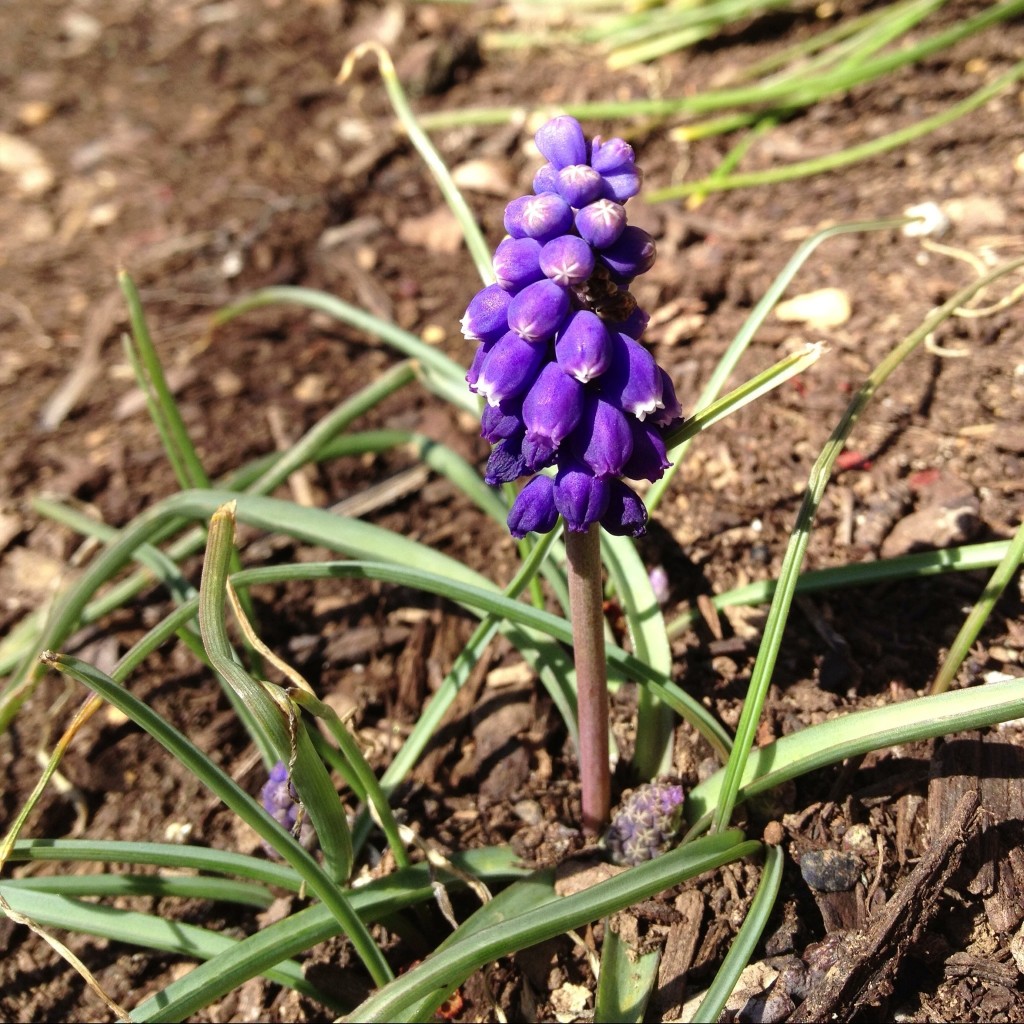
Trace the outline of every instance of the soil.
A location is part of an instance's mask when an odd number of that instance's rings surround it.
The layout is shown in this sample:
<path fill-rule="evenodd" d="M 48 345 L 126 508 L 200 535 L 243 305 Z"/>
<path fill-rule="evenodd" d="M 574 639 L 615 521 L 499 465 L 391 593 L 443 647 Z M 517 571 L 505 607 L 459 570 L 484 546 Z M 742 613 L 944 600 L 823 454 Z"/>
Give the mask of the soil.
<path fill-rule="evenodd" d="M 323 289 L 402 324 L 466 364 L 472 354 L 457 322 L 476 285 L 471 260 L 451 233 L 436 186 L 394 126 L 382 85 L 370 63 L 341 88 L 333 80 L 346 51 L 365 38 L 387 43 L 420 111 L 671 95 L 722 81 L 818 28 L 811 8 L 764 18 L 681 55 L 611 76 L 598 56 L 577 48 L 530 52 L 485 47 L 503 12 L 461 5 L 97 0 L 81 5 L 7 0 L 1 73 L 3 153 L 28 143 L 33 161 L 24 173 L 0 171 L 0 409 L 0 629 L 5 631 L 46 599 L 71 565 L 89 556 L 75 535 L 32 510 L 33 496 L 54 495 L 120 526 L 176 487 L 117 340 L 127 324 L 114 272 L 132 273 L 187 425 L 212 478 L 282 445 L 397 360 L 375 340 L 321 316 L 275 307 L 209 332 L 210 313 L 253 287 L 289 283 Z M 835 174 L 708 197 L 702 205 L 631 203 L 631 219 L 659 237 L 659 261 L 637 291 L 642 306 L 659 314 L 647 338 L 688 405 L 747 314 L 802 239 L 827 223 L 897 216 L 914 203 L 939 202 L 953 222 L 940 250 L 893 231 L 846 235 L 822 245 L 789 292 L 842 289 L 852 312 L 833 326 L 769 318 L 737 372 L 735 383 L 806 341 L 826 340 L 830 353 L 812 371 L 737 415 L 694 445 L 639 552 L 669 574 L 668 618 L 706 596 L 777 572 L 811 464 L 866 372 L 983 265 L 1024 249 L 1024 166 L 1019 85 L 975 112 L 905 147 Z M 747 828 L 785 846 L 783 892 L 742 997 L 744 1019 L 1024 1020 L 1022 728 L 1011 727 L 891 750 L 812 775 L 748 812 Z M 1012 534 L 1022 509 L 1024 363 L 1019 306 L 950 324 L 891 378 L 858 427 L 822 506 L 807 560 L 812 569 Z M 407 818 L 445 849 L 509 841 L 535 847 L 537 822 L 576 815 L 575 764 L 557 713 L 508 651 L 497 646 L 404 793 Z M 911 698 L 926 688 L 987 575 L 974 573 L 815 595 L 798 603 L 786 635 L 759 743 L 846 710 Z M 346 703 L 380 766 L 468 635 L 470 624 L 442 602 L 355 581 L 329 587 L 289 587 L 257 594 L 264 637 L 326 694 Z M 136 730 L 109 714 L 92 720 L 61 769 L 74 789 L 47 795 L 25 835 L 160 840 L 186 828 L 191 842 L 254 852 L 258 841 Z M 751 169 L 832 152 L 932 115 L 1004 71 L 1024 48 L 1020 21 L 989 31 L 915 67 L 821 104 L 763 137 L 744 158 Z M 428 543 L 505 582 L 515 561 L 513 541 L 441 478 L 416 476 L 414 457 L 400 453 L 340 460 L 305 472 L 281 492 L 330 507 L 387 480 L 399 485 L 365 512 L 369 520 Z M 743 863 L 698 881 L 633 925 L 667 943 L 651 1018 L 669 1020 L 710 980 L 758 884 L 758 865 Z M 493 966 L 464 986 L 453 1019 L 585 1019 L 594 982 L 586 952 L 565 938 Z M 254 792 L 261 782 L 251 747 L 210 679 L 181 650 L 152 658 L 131 684 Z M 92 1021 L 107 1012 L 67 964 L 25 928 L 3 923 L 0 1019 Z M 711 617 L 673 642 L 678 680 L 734 726 L 764 616 L 760 609 Z M 467 193 L 491 243 L 499 241 L 504 202 L 528 189 L 536 163 L 521 122 L 445 129 L 433 136 L 450 167 L 483 160 L 483 186 Z M 36 751 L 50 748 L 81 695 L 49 677 L 0 742 L 5 828 L 37 780 Z M 586 124 L 632 140 L 649 183 L 658 187 L 710 172 L 731 141 L 675 142 L 666 124 Z M 102 940 L 68 939 L 111 997 L 130 1007 L 183 970 L 178 961 Z M 359 424 L 420 430 L 482 465 L 487 453 L 472 424 L 426 392 L 403 390 Z M 1015 582 L 996 606 L 957 683 L 1024 674 L 1021 591 Z M 257 980 L 193 1019 L 216 1021 L 330 1019 L 325 1008 Z M 165 599 L 154 592 L 76 637 L 69 650 L 106 668 L 156 617 Z M 163 900 L 160 913 L 235 932 L 259 927 L 252 913 Z M 847 892 L 812 891 L 800 870 L 842 866 L 863 866 Z M 676 767 L 692 784 L 709 752 L 680 728 Z M 246 562 L 313 557 L 290 543 L 269 545 L 247 533 Z M 930 31 L 982 6 L 954 2 L 926 23 Z M 342 961 L 335 945 L 311 954 L 311 970 Z M 395 968 L 424 952 L 394 946 Z"/>

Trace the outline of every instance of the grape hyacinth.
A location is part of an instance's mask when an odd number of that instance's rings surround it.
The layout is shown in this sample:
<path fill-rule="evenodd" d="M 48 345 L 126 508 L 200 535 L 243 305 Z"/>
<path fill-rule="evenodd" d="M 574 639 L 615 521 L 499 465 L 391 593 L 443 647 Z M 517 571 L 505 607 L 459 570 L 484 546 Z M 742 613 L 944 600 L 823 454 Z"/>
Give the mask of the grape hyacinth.
<path fill-rule="evenodd" d="M 315 832 L 308 816 L 303 815 L 296 835 L 296 825 L 299 820 L 300 806 L 297 793 L 291 783 L 288 767 L 283 761 L 278 761 L 271 770 L 267 781 L 260 791 L 261 802 L 265 810 L 287 830 L 298 838 L 303 847 L 310 848 L 315 840 Z"/>
<path fill-rule="evenodd" d="M 654 858 L 670 849 L 680 829 L 682 809 L 685 794 L 681 785 L 668 781 L 659 781 L 642 785 L 628 793 L 613 818 L 605 837 L 605 843 L 614 862 L 621 865 L 635 865 Z"/>
<path fill-rule="evenodd" d="M 628 289 L 635 277 L 650 269 L 655 257 L 655 241 L 642 229 L 628 225 L 624 204 L 639 191 L 641 179 L 632 148 L 619 138 L 586 140 L 578 120 L 562 115 L 541 126 L 534 139 L 547 162 L 534 177 L 534 194 L 515 199 L 506 207 L 504 224 L 507 234 L 492 258 L 496 282 L 474 295 L 462 320 L 463 335 L 480 343 L 466 382 L 488 402 L 482 417 L 482 435 L 493 447 L 484 478 L 493 486 L 532 475 L 507 516 L 512 536 L 551 531 L 561 514 L 570 532 L 586 533 L 595 522 L 612 534 L 639 536 L 645 531 L 648 514 L 641 498 L 620 478 L 658 480 L 669 466 L 662 434 L 682 413 L 670 379 L 639 341 L 649 319 Z M 533 476 L 549 467 L 554 476 Z"/>

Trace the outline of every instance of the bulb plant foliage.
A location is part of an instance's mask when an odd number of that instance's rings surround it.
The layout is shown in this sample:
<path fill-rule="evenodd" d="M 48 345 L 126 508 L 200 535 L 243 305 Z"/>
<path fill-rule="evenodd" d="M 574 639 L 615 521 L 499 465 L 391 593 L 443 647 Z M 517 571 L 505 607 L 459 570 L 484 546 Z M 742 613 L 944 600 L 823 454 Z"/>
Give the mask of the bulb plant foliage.
<path fill-rule="evenodd" d="M 492 486 L 530 477 L 509 511 L 508 526 L 514 537 L 552 530 L 561 514 L 569 531 L 585 534 L 595 522 L 612 534 L 640 536 L 646 528 L 647 511 L 639 495 L 623 479 L 658 481 L 669 466 L 662 434 L 679 420 L 681 409 L 670 378 L 639 341 L 650 318 L 629 290 L 633 280 L 654 265 L 656 243 L 646 231 L 628 224 L 625 203 L 639 191 L 642 178 L 631 147 L 620 138 L 587 140 L 577 119 L 562 115 L 549 121 L 535 134 L 536 145 L 547 161 L 534 175 L 533 194 L 516 198 L 505 207 L 504 224 L 508 236 L 498 245 L 492 261 L 496 282 L 475 294 L 461 322 L 465 337 L 480 342 L 466 379 L 471 389 L 487 400 L 482 416 L 482 436 L 493 445 L 484 478 Z"/>

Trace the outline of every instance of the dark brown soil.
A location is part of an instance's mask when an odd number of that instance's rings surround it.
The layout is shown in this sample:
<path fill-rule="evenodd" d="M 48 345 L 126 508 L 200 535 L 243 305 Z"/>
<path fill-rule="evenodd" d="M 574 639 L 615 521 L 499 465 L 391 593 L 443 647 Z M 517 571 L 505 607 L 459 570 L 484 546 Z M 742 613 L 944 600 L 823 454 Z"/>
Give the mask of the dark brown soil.
<path fill-rule="evenodd" d="M 452 239 L 436 186 L 394 126 L 381 83 L 369 64 L 343 88 L 332 83 L 345 52 L 364 38 L 387 42 L 420 111 L 674 94 L 716 82 L 812 31 L 812 13 L 767 19 L 654 67 L 610 75 L 598 57 L 579 50 L 529 53 L 482 47 L 499 13 L 471 6 L 353 4 L 97 0 L 81 6 L 8 0 L 0 71 L 4 152 L 18 139 L 37 149 L 34 177 L 0 171 L 0 590 L 0 630 L 44 603 L 78 554 L 80 540 L 32 511 L 33 496 L 54 494 L 119 526 L 176 487 L 117 342 L 126 322 L 114 272 L 124 266 L 137 280 L 164 363 L 208 472 L 215 477 L 292 439 L 397 359 L 384 346 L 326 318 L 275 308 L 208 333 L 209 314 L 252 287 L 283 282 L 325 289 L 426 336 L 463 363 L 472 355 L 457 322 L 476 285 L 471 259 Z M 1019 87 L 911 146 L 832 175 L 708 198 L 702 206 L 633 204 L 631 217 L 659 237 L 659 261 L 638 292 L 645 309 L 666 311 L 648 337 L 688 405 L 732 336 L 800 240 L 827 223 L 894 216 L 925 200 L 942 204 L 953 220 L 941 252 L 892 232 L 840 236 L 821 247 L 789 291 L 842 288 L 852 305 L 848 320 L 828 329 L 770 317 L 737 373 L 737 382 L 803 342 L 825 338 L 831 352 L 809 374 L 745 410 L 695 444 L 640 551 L 670 575 L 669 617 L 707 595 L 777 572 L 809 468 L 856 386 L 885 353 L 976 272 L 966 258 L 992 263 L 1024 249 L 1024 165 Z M 786 1019 L 1023 1020 L 1021 728 L 888 751 L 810 777 L 750 814 L 753 835 L 767 822 L 788 856 L 782 898 L 761 949 L 763 973 L 745 984 L 754 997 L 775 979 L 774 1001 L 748 1004 L 745 1019 Z M 1024 363 L 1019 306 L 953 322 L 893 376 L 851 438 L 852 454 L 826 494 L 807 562 L 817 568 L 1013 533 L 1022 509 Z M 575 814 L 575 766 L 556 712 L 507 650 L 497 648 L 414 776 L 405 808 L 423 835 L 449 848 L 536 839 L 526 818 Z M 813 596 L 794 609 L 759 742 L 841 711 L 909 698 L 927 686 L 986 576 L 970 574 Z M 264 636 L 322 691 L 356 708 L 355 724 L 380 763 L 469 635 L 470 624 L 442 603 L 380 586 L 351 583 L 259 593 Z M 62 767 L 87 811 L 52 791 L 25 834 L 159 840 L 186 825 L 194 842 L 252 852 L 258 842 L 145 738 L 112 716 L 98 716 L 78 739 Z M 1024 48 L 1020 21 L 973 39 L 920 66 L 821 105 L 767 135 L 745 158 L 750 169 L 831 152 L 929 116 L 1003 72 Z M 757 865 L 738 865 L 677 895 L 670 914 L 638 926 L 668 941 L 652 1019 L 669 1019 L 710 980 L 758 883 Z M 497 965 L 464 987 L 458 1019 L 574 1019 L 587 1015 L 573 997 L 593 982 L 586 956 L 566 939 Z M 444 480 L 414 478 L 367 518 L 438 547 L 504 583 L 514 562 L 513 542 Z M 132 684 L 253 790 L 259 785 L 252 749 L 206 673 L 178 649 L 150 661 Z M 90 1021 L 107 1012 L 67 965 L 28 930 L 3 923 L 0 1019 Z M 675 641 L 677 678 L 733 726 L 756 650 L 761 612 L 730 612 Z M 527 188 L 534 168 L 526 125 L 451 128 L 434 136 L 450 166 L 481 158 L 497 186 L 468 195 L 492 243 L 500 238 L 503 203 Z M 49 678 L 0 742 L 5 828 L 38 778 L 37 750 L 50 748 L 80 697 Z M 68 940 L 113 998 L 130 1007 L 183 970 L 174 960 L 98 940 Z M 588 130 L 629 134 L 652 186 L 709 172 L 730 142 L 674 143 L 664 125 L 587 124 Z M 402 391 L 359 424 L 421 430 L 482 465 L 486 450 L 474 427 L 427 393 Z M 1021 593 L 1015 583 L 997 606 L 958 683 L 1024 673 Z M 401 454 L 339 461 L 304 473 L 302 496 L 329 506 L 410 470 L 414 458 Z M 323 1008 L 256 981 L 194 1019 L 216 1021 L 325 1019 Z M 154 594 L 75 638 L 73 652 L 106 667 L 153 621 L 163 596 Z M 796 864 L 812 850 L 856 852 L 866 870 L 850 892 L 812 894 Z M 159 912 L 219 928 L 253 930 L 254 915 L 164 901 Z M 691 783 L 707 753 L 679 731 L 678 770 Z M 305 556 L 289 545 L 270 548 L 248 533 L 248 563 Z M 828 986 L 890 967 L 866 997 Z M 942 10 L 930 27 L 981 8 L 964 2 Z M 312 956 L 321 965 L 341 962 L 335 947 Z M 982 817 L 960 798 L 980 792 Z M 917 925 L 896 930 L 892 907 Z"/>

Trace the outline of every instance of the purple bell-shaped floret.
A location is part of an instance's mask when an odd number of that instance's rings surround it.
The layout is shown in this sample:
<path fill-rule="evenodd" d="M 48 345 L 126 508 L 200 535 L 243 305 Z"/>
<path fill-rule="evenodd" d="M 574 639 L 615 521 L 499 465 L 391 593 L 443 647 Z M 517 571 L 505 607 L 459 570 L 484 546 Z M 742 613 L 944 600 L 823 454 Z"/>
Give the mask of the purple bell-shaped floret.
<path fill-rule="evenodd" d="M 593 272 L 595 263 L 594 250 L 581 238 L 574 235 L 562 235 L 546 243 L 540 251 L 539 262 L 543 275 L 562 287 L 566 288 L 586 282 Z"/>
<path fill-rule="evenodd" d="M 536 345 L 524 340 L 513 331 L 508 331 L 494 346 L 484 361 L 476 385 L 476 391 L 487 399 L 489 405 L 496 405 L 505 400 L 524 393 L 532 384 L 546 358 L 545 347 Z"/>
<path fill-rule="evenodd" d="M 612 361 L 607 371 L 600 377 L 600 389 L 608 399 L 625 411 L 642 420 L 662 408 L 662 379 L 655 359 L 639 342 L 618 331 L 612 338 Z"/>
<path fill-rule="evenodd" d="M 498 284 L 488 286 L 477 292 L 471 301 L 461 321 L 463 336 L 470 340 L 494 341 L 501 337 L 508 329 L 507 312 L 511 299 L 510 294 Z"/>
<path fill-rule="evenodd" d="M 622 205 L 608 199 L 600 199 L 579 209 L 575 216 L 575 227 L 581 237 L 596 249 L 603 249 L 613 244 L 623 232 L 626 226 L 626 212 Z"/>
<path fill-rule="evenodd" d="M 556 193 L 546 192 L 538 195 L 526 197 L 526 201 L 521 207 L 520 229 L 525 236 L 536 239 L 542 243 L 571 231 L 574 221 L 574 215 L 571 207 Z"/>
<path fill-rule="evenodd" d="M 671 464 L 668 459 L 660 428 L 653 425 L 650 418 L 642 421 L 630 418 L 630 426 L 632 441 L 632 448 L 630 456 L 623 468 L 622 475 L 634 480 L 646 480 L 654 482 L 660 479 Z"/>
<path fill-rule="evenodd" d="M 541 280 L 545 276 L 540 264 L 541 245 L 536 239 L 525 238 L 506 238 L 499 245 L 495 252 L 492 264 L 498 286 L 511 294 L 516 293 L 528 284 Z"/>
<path fill-rule="evenodd" d="M 522 476 L 527 470 L 522 452 L 523 434 L 521 430 L 511 436 L 502 440 L 493 447 L 486 466 L 484 480 L 490 486 L 498 486 L 505 483 L 510 483 Z"/>
<path fill-rule="evenodd" d="M 571 375 L 581 382 L 586 383 L 605 372 L 611 361 L 612 341 L 604 324 L 596 314 L 589 310 L 578 310 L 569 316 L 557 338 L 555 346 L 556 359 L 564 372 Z"/>
<path fill-rule="evenodd" d="M 648 518 L 648 513 L 643 501 L 629 486 L 619 479 L 612 479 L 609 484 L 609 502 L 605 512 L 600 521 L 603 528 L 612 535 L 639 537 L 645 535 Z"/>
<path fill-rule="evenodd" d="M 509 305 L 507 315 L 507 326 L 527 342 L 542 342 L 548 340 L 556 333 L 569 311 L 570 301 L 568 291 L 549 280 L 545 279 L 529 285 L 514 296 Z"/>
<path fill-rule="evenodd" d="M 579 422 L 570 439 L 572 454 L 598 477 L 620 476 L 632 450 L 632 437 L 627 416 L 618 408 L 594 392 L 587 394 Z"/>
<path fill-rule="evenodd" d="M 511 535 L 517 539 L 522 539 L 528 532 L 547 533 L 554 529 L 559 515 L 554 498 L 554 482 L 550 477 L 539 475 L 529 481 L 517 497 L 508 514 L 507 521 Z"/>
<path fill-rule="evenodd" d="M 682 810 L 685 794 L 681 785 L 666 780 L 645 784 L 626 794 L 620 806 L 613 815 L 611 823 L 605 837 L 605 842 L 614 862 L 621 865 L 635 865 L 652 859 L 669 850 L 677 837 L 682 821 Z"/>
<path fill-rule="evenodd" d="M 546 192 L 558 192 L 558 169 L 549 163 L 545 163 L 535 174 L 533 180 L 533 190 L 535 194 L 540 194 Z"/>
<path fill-rule="evenodd" d="M 671 377 L 663 368 L 659 367 L 663 385 L 662 396 L 663 407 L 650 417 L 656 427 L 663 428 L 675 423 L 682 419 L 682 408 L 677 396 Z"/>
<path fill-rule="evenodd" d="M 560 463 L 555 479 L 555 504 L 558 511 L 563 517 L 567 528 L 574 532 L 585 532 L 602 517 L 609 503 L 609 484 L 607 478 L 595 477 L 588 467 L 568 460 Z"/>
<path fill-rule="evenodd" d="M 573 165 L 587 163 L 588 154 L 586 140 L 580 123 L 572 116 L 564 115 L 549 120 L 536 133 L 535 142 L 542 155 L 557 169 Z"/>
<path fill-rule="evenodd" d="M 512 398 L 501 402 L 496 407 L 489 404 L 485 405 L 481 414 L 481 436 L 490 443 L 494 444 L 501 440 L 509 437 L 522 430 L 522 402 L 518 399 Z"/>
<path fill-rule="evenodd" d="M 576 164 L 560 169 L 557 174 L 556 192 L 572 207 L 580 208 L 602 197 L 605 186 L 604 180 L 600 174 L 587 164 Z"/>
<path fill-rule="evenodd" d="M 656 258 L 656 245 L 651 235 L 642 229 L 634 226 L 627 226 L 614 243 L 601 250 L 600 258 L 613 272 L 624 278 L 632 278 L 649 270 Z"/>
<path fill-rule="evenodd" d="M 584 404 L 584 389 L 581 383 L 564 372 L 556 361 L 545 365 L 523 401 L 522 416 L 528 439 L 543 438 L 550 442 L 553 451 L 571 433 L 580 420 Z"/>

